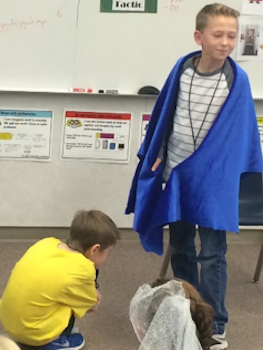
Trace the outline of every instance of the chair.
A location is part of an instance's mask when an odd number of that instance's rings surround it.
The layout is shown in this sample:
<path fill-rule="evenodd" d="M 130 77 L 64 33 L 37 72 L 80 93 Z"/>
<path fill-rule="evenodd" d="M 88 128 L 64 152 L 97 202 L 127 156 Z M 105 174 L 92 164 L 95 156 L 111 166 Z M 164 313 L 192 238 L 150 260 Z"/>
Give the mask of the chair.
<path fill-rule="evenodd" d="M 263 186 L 262 173 L 253 173 L 251 174 L 246 174 L 241 177 L 240 185 L 239 200 L 239 226 L 263 226 Z M 262 242 L 261 249 L 259 255 L 253 279 L 254 283 L 258 282 L 262 271 L 263 261 L 263 240 Z M 159 277 L 161 278 L 165 277 L 170 262 L 171 256 L 171 247 L 169 246 L 167 248 Z"/>
<path fill-rule="evenodd" d="M 241 177 L 240 187 L 239 204 L 239 226 L 263 226 L 263 188 L 262 173 L 253 173 L 249 175 L 247 174 Z M 263 241 L 257 262 L 256 268 L 253 279 L 254 283 L 258 282 L 261 274 L 263 262 Z"/>

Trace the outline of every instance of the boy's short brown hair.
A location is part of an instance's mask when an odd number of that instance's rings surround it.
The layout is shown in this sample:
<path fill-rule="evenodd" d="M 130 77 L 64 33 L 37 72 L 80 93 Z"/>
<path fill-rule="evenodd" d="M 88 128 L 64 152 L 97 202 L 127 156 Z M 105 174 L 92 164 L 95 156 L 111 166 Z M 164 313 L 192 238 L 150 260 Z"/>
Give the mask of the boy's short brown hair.
<path fill-rule="evenodd" d="M 103 250 L 111 246 L 114 246 L 120 238 L 120 232 L 115 224 L 110 217 L 102 212 L 97 210 L 85 211 L 84 210 L 76 213 L 74 218 L 71 224 L 70 231 L 70 235 L 68 241 L 70 245 L 78 246 L 78 249 L 84 252 L 96 244 L 100 244 L 100 249 Z"/>
<path fill-rule="evenodd" d="M 197 14 L 196 19 L 196 27 L 195 29 L 200 31 L 202 32 L 206 26 L 209 17 L 218 16 L 227 16 L 231 17 L 238 18 L 240 14 L 239 12 L 225 5 L 217 3 L 213 3 L 215 4 L 210 4 L 201 9 L 199 13 Z"/>

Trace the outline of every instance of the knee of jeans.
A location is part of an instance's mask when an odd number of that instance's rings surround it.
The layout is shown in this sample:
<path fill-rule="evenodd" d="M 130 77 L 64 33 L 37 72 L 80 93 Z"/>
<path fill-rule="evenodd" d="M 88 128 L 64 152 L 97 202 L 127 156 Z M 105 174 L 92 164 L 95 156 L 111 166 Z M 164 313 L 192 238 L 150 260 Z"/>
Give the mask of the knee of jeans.
<path fill-rule="evenodd" d="M 182 240 L 171 237 L 169 242 L 172 249 L 172 252 L 174 252 L 178 254 L 183 253 L 183 254 L 188 253 L 192 254 L 192 253 L 196 254 L 196 248 L 194 239 L 186 239 Z"/>
<path fill-rule="evenodd" d="M 186 257 L 195 258 L 196 260 L 196 252 L 195 247 L 172 247 L 171 252 L 171 256 L 173 260 L 173 257 L 181 256 Z"/>
<path fill-rule="evenodd" d="M 218 245 L 220 244 L 202 244 L 201 246 L 201 250 L 199 256 L 205 258 L 217 258 L 224 257 L 227 251 L 227 247 L 226 244 Z"/>
<path fill-rule="evenodd" d="M 212 249 L 210 250 L 201 250 L 199 256 L 199 258 L 213 260 L 223 259 L 224 261 L 226 252 L 225 250 L 218 250 Z"/>

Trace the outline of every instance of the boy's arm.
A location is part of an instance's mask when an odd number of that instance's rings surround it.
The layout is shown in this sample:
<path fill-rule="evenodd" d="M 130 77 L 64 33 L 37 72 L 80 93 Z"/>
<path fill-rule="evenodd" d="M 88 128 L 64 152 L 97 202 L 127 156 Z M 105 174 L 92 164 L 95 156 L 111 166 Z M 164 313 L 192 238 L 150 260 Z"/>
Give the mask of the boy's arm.
<path fill-rule="evenodd" d="M 61 292 L 58 299 L 59 302 L 66 305 L 72 309 L 76 317 L 79 318 L 83 317 L 84 315 L 98 303 L 98 296 L 94 280 L 83 280 L 81 279 L 76 281 L 75 285 L 69 285 L 64 288 Z"/>
<path fill-rule="evenodd" d="M 98 308 L 100 304 L 101 300 L 101 295 L 99 291 L 97 289 L 97 302 L 94 307 L 93 307 L 86 312 L 88 313 L 97 311 Z"/>

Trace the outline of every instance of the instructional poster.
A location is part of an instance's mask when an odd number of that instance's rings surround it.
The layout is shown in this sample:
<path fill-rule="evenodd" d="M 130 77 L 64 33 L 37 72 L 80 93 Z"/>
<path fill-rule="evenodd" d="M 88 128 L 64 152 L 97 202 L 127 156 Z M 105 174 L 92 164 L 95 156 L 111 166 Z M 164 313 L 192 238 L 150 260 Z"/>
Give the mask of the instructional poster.
<path fill-rule="evenodd" d="M 263 153 L 263 116 L 258 116 L 257 118 L 257 122 L 260 136 L 261 145 L 262 155 Z"/>
<path fill-rule="evenodd" d="M 14 110 L 0 110 L 0 158 L 27 158 L 33 160 L 46 160 L 50 159 L 50 147 L 51 131 L 52 111 Z"/>
<path fill-rule="evenodd" d="M 144 139 L 147 131 L 150 118 L 150 114 L 142 114 L 142 118 L 141 135 L 141 141 L 142 143 Z"/>
<path fill-rule="evenodd" d="M 90 112 L 67 111 L 65 113 L 62 153 L 62 158 L 74 158 L 93 159 L 99 161 L 124 162 L 128 162 L 129 152 L 130 135 L 131 113 Z"/>

